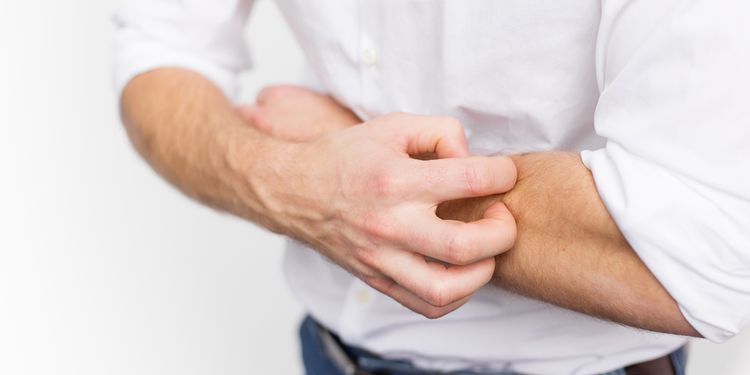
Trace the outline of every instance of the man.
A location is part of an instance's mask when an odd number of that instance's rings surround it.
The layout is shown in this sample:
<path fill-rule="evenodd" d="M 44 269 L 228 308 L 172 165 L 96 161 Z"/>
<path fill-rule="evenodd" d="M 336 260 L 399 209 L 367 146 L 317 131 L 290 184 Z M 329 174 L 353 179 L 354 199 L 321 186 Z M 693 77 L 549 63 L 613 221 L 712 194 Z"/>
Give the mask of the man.
<path fill-rule="evenodd" d="M 738 333 L 750 318 L 750 181 L 747 140 L 750 39 L 749 5 L 738 0 L 552 0 L 402 1 L 280 0 L 280 5 L 305 52 L 314 76 L 331 99 L 300 88 L 273 88 L 260 93 L 256 107 L 235 110 L 236 75 L 249 64 L 241 32 L 252 3 L 246 0 L 190 1 L 131 1 L 117 16 L 117 80 L 122 93 L 122 115 L 134 145 L 158 172 L 193 198 L 292 237 L 285 264 L 290 286 L 312 314 L 301 329 L 306 369 L 313 374 L 362 373 L 572 374 L 683 373 L 684 335 L 723 341 Z"/>

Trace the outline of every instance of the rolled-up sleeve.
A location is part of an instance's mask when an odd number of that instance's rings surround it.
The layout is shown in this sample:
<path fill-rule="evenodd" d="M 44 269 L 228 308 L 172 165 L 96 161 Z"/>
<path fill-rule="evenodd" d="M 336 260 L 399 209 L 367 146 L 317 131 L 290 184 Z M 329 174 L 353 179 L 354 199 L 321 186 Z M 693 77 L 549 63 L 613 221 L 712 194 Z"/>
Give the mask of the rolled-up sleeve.
<path fill-rule="evenodd" d="M 238 89 L 237 76 L 243 70 L 249 68 L 250 60 L 243 34 L 245 24 L 252 4 L 252 0 L 128 0 L 114 13 L 115 33 L 115 85 L 120 94 L 129 81 L 138 74 L 160 67 L 180 67 L 193 70 L 205 76 L 217 85 L 229 97 L 235 96 Z"/>
<path fill-rule="evenodd" d="M 596 132 L 607 140 L 605 148 L 581 153 L 584 163 L 590 168 L 603 201 L 634 250 L 678 303 L 686 319 L 706 338 L 720 343 L 738 333 L 750 320 L 750 2 L 736 0 L 602 0 L 602 19 L 597 50 L 598 77 L 601 93 L 595 117 Z"/>

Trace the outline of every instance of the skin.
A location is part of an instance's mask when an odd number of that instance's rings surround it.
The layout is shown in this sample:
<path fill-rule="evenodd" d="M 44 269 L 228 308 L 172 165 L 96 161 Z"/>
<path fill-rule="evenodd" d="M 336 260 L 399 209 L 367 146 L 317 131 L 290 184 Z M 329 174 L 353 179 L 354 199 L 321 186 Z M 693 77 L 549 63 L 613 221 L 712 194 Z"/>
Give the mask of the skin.
<path fill-rule="evenodd" d="M 308 112 L 320 114 L 309 118 L 326 119 L 320 106 L 300 103 L 308 109 L 296 112 L 282 103 L 266 105 L 288 114 L 296 127 L 278 127 L 258 119 L 247 121 L 241 116 L 252 117 L 252 110 L 238 111 L 213 84 L 199 74 L 179 68 L 165 68 L 151 71 L 134 78 L 125 88 L 121 100 L 122 118 L 134 146 L 158 173 L 188 195 L 206 204 L 250 220 L 278 233 L 303 241 L 371 286 L 425 317 L 437 318 L 454 310 L 467 301 L 475 291 L 491 280 L 495 266 L 494 257 L 512 248 L 516 233 L 515 221 L 503 202 L 492 203 L 476 221 L 442 220 L 435 213 L 442 201 L 504 193 L 514 185 L 517 177 L 514 163 L 507 157 L 470 156 L 461 125 L 452 118 L 391 114 L 353 127 L 349 126 L 311 136 L 296 131 L 313 128 L 299 125 Z M 417 160 L 410 156 L 433 153 L 438 160 Z"/>
<path fill-rule="evenodd" d="M 518 172 L 517 184 L 508 193 L 476 198 L 450 201 L 440 205 L 437 212 L 440 217 L 469 222 L 475 220 L 494 204 L 502 201 L 514 216 L 518 226 L 518 236 L 512 250 L 497 256 L 492 283 L 497 286 L 560 306 L 611 321 L 648 330 L 692 336 L 700 336 L 680 313 L 678 305 L 638 257 L 620 232 L 598 195 L 592 176 L 577 154 L 561 152 L 541 152 L 512 157 Z M 266 132 L 297 139 L 318 137 L 328 132 L 335 132 L 360 122 L 355 115 L 329 97 L 297 87 L 278 86 L 265 89 L 259 94 L 257 105 L 241 107 L 240 112 L 249 123 L 264 124 Z M 303 113 L 311 113 L 303 129 L 296 127 L 304 117 Z"/>

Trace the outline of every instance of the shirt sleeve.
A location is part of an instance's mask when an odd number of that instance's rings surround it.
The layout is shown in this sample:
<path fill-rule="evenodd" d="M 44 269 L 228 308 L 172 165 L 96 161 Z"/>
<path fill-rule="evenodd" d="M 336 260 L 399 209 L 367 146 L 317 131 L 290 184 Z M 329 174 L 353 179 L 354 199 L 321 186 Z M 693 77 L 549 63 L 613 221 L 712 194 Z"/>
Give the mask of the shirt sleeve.
<path fill-rule="evenodd" d="M 595 131 L 607 140 L 604 149 L 582 152 L 584 163 L 590 168 L 603 201 L 634 250 L 678 303 L 686 319 L 706 338 L 720 342 L 732 337 L 748 324 L 750 316 L 750 47 L 750 2 L 736 0 L 602 0 L 602 19 L 597 48 L 597 72 L 601 93 L 595 117 Z"/>
<path fill-rule="evenodd" d="M 250 67 L 250 58 L 243 35 L 252 0 L 128 0 L 114 13 L 115 34 L 114 71 L 116 88 L 119 94 L 131 79 L 141 73 L 160 67 L 181 67 L 196 71 L 215 83 L 230 98 L 235 96 L 238 90 L 237 78 L 240 72 Z"/>

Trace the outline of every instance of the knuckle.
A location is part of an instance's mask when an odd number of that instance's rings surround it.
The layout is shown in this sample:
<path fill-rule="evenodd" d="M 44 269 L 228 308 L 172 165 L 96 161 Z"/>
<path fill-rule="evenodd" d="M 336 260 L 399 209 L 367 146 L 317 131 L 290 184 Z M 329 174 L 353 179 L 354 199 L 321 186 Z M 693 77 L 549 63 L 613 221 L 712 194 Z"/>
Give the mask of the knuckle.
<path fill-rule="evenodd" d="M 461 253 L 463 250 L 459 236 L 455 234 L 449 238 L 446 247 L 446 257 L 445 261 L 454 264 L 461 264 L 464 256 Z"/>
<path fill-rule="evenodd" d="M 389 198 L 398 195 L 401 191 L 400 182 L 399 184 L 400 177 L 386 169 L 382 169 L 374 173 L 370 178 L 369 185 L 372 192 L 379 198 Z"/>
<path fill-rule="evenodd" d="M 419 250 L 429 249 L 438 250 L 440 245 L 436 242 L 436 236 L 438 235 L 430 231 L 412 230 L 413 231 L 403 232 L 401 238 L 406 245 L 415 252 L 419 252 Z"/>
<path fill-rule="evenodd" d="M 487 176 L 476 166 L 469 165 L 464 167 L 462 175 L 464 185 L 467 193 L 473 195 L 481 195 L 488 191 L 491 187 L 492 183 L 491 179 Z"/>
<path fill-rule="evenodd" d="M 444 307 L 448 305 L 452 302 L 451 297 L 450 291 L 445 284 L 441 283 L 434 283 L 427 291 L 426 300 L 430 305 L 438 307 Z"/>
<path fill-rule="evenodd" d="M 369 267 L 376 268 L 375 252 L 368 248 L 364 247 L 356 247 L 353 251 L 355 258 L 364 265 Z"/>
<path fill-rule="evenodd" d="M 394 292 L 396 285 L 393 281 L 388 279 L 381 276 L 375 276 L 367 280 L 363 280 L 370 286 L 384 294 L 391 296 L 392 298 L 396 298 Z"/>
<path fill-rule="evenodd" d="M 438 319 L 444 316 L 449 312 L 445 310 L 440 308 L 431 308 L 433 307 L 424 310 L 424 311 L 420 312 L 420 314 L 429 319 L 433 320 Z"/>
<path fill-rule="evenodd" d="M 359 276 L 360 280 L 374 288 L 379 288 L 384 286 L 382 277 L 373 271 L 368 271 L 363 273 L 363 274 Z"/>
<path fill-rule="evenodd" d="M 367 235 L 371 237 L 378 238 L 386 237 L 388 233 L 387 229 L 387 225 L 380 215 L 374 212 L 368 212 L 363 215 L 361 226 L 361 230 Z"/>
<path fill-rule="evenodd" d="M 473 249 L 471 249 L 471 244 L 459 232 L 450 237 L 447 247 L 447 252 L 446 261 L 456 265 L 464 265 L 469 264 L 472 260 L 474 253 Z"/>

